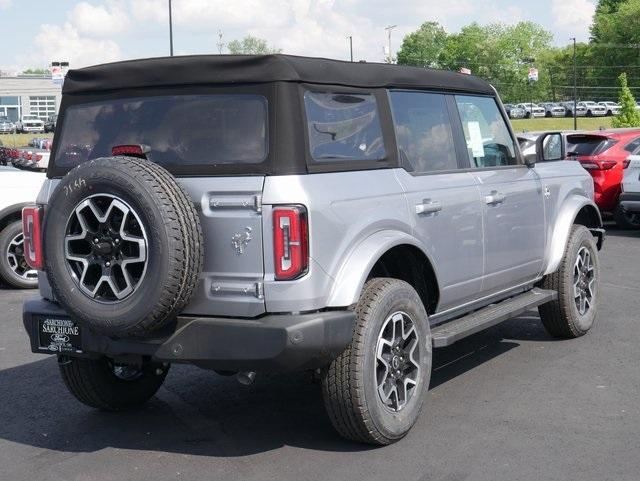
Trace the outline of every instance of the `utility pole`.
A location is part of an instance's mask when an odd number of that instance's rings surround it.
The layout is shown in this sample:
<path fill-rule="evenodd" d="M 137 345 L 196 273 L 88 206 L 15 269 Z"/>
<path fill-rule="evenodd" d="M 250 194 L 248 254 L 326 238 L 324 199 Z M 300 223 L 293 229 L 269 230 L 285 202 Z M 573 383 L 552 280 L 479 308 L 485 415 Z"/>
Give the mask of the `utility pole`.
<path fill-rule="evenodd" d="M 174 55 L 173 46 L 173 42 L 172 21 L 172 0 L 168 0 L 169 12 L 169 23 L 170 43 L 170 56 Z"/>
<path fill-rule="evenodd" d="M 391 31 L 397 27 L 397 25 L 392 25 L 390 26 L 385 27 L 386 32 L 387 30 L 388 38 L 388 56 L 387 61 L 388 63 L 392 63 L 393 57 L 392 59 L 391 46 Z"/>
<path fill-rule="evenodd" d="M 223 33 L 220 29 L 218 32 L 218 34 L 219 40 L 217 44 L 218 50 L 219 50 L 219 54 L 222 54 L 223 50 L 225 45 L 223 41 Z"/>
<path fill-rule="evenodd" d="M 353 41 L 352 36 L 349 36 L 350 46 L 350 61 L 353 62 Z"/>
<path fill-rule="evenodd" d="M 573 40 L 573 110 L 574 130 L 577 130 L 577 64 L 576 39 L 577 38 L 573 37 L 569 40 Z"/>

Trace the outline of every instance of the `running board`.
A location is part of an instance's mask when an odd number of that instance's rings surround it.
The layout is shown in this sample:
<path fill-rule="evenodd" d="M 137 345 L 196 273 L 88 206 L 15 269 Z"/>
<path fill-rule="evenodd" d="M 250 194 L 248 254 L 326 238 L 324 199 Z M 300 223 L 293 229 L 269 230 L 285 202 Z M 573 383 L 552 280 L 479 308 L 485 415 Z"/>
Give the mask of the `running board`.
<path fill-rule="evenodd" d="M 463 317 L 436 326 L 431 329 L 433 344 L 435 348 L 448 346 L 463 338 L 519 315 L 530 309 L 557 299 L 557 292 L 552 290 L 546 290 L 535 288 L 534 289 L 475 311 Z"/>

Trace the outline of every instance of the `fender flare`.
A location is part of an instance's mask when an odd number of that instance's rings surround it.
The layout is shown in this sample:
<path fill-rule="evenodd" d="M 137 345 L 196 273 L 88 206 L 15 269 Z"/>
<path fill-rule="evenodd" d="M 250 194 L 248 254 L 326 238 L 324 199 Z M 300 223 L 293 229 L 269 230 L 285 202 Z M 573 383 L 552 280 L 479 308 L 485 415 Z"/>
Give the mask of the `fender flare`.
<path fill-rule="evenodd" d="M 599 232 L 603 226 L 601 215 L 599 210 L 593 201 L 583 196 L 573 194 L 566 199 L 558 215 L 550 237 L 550 241 L 546 253 L 546 258 L 545 267 L 543 272 L 545 276 L 556 271 L 561 261 L 565 251 L 570 231 L 580 211 L 585 207 L 591 207 L 597 216 L 597 225 L 590 225 L 586 227 Z M 598 235 L 598 246 L 600 247 L 603 240 L 601 235 Z"/>
<path fill-rule="evenodd" d="M 21 218 L 21 212 L 23 207 L 34 203 L 24 202 L 22 203 L 14 204 L 6 207 L 0 210 L 0 230 L 6 227 L 5 220 L 7 217 L 15 215 L 16 213 L 20 213 Z"/>
<path fill-rule="evenodd" d="M 334 281 L 332 289 L 327 301 L 327 307 L 343 307 L 355 304 L 358 300 L 368 275 L 381 256 L 391 248 L 401 245 L 410 245 L 416 247 L 424 254 L 435 269 L 433 262 L 420 241 L 414 237 L 404 232 L 392 230 L 385 230 L 374 233 L 352 248 Z"/>

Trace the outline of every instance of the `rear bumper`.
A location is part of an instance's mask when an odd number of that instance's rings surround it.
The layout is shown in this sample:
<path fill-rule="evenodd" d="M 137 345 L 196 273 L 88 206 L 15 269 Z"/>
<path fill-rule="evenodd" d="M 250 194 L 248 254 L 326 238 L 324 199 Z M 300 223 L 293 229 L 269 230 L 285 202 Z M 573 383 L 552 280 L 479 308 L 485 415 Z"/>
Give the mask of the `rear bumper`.
<path fill-rule="evenodd" d="M 627 212 L 631 212 L 633 213 L 640 212 L 640 192 L 624 192 L 620 194 L 619 201 L 621 208 Z"/>
<path fill-rule="evenodd" d="M 81 351 L 70 355 L 80 357 L 98 357 L 104 355 L 116 358 L 131 359 L 146 357 L 158 362 L 189 363 L 208 369 L 267 372 L 312 369 L 324 366 L 337 357 L 351 341 L 355 319 L 355 312 L 347 310 L 303 314 L 287 314 L 267 315 L 257 319 L 205 318 L 179 318 L 174 326 L 155 339 L 115 339 L 89 330 L 81 326 Z M 57 305 L 42 299 L 26 301 L 23 308 L 23 322 L 30 339 L 32 352 L 52 354 L 50 350 L 40 346 L 38 332 L 38 320 L 48 318 L 69 319 L 68 315 Z"/>

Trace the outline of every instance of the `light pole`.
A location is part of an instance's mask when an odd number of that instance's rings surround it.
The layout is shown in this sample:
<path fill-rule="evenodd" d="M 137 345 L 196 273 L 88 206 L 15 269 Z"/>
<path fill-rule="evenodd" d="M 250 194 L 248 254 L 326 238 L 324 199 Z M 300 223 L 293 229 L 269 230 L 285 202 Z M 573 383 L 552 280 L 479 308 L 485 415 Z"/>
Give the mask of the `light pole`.
<path fill-rule="evenodd" d="M 573 37 L 569 39 L 573 41 L 573 110 L 574 130 L 577 130 L 577 62 L 576 43 L 576 39 L 577 38 Z"/>
<path fill-rule="evenodd" d="M 170 44 L 170 56 L 173 56 L 173 42 L 172 21 L 172 0 L 168 0 L 169 14 L 169 24 Z"/>
<path fill-rule="evenodd" d="M 385 27 L 386 32 L 387 30 L 388 38 L 388 60 L 387 58 L 388 63 L 392 63 L 391 44 L 391 31 L 397 27 L 397 25 L 392 25 L 390 26 Z"/>
<path fill-rule="evenodd" d="M 352 36 L 349 36 L 350 46 L 350 61 L 353 62 L 353 41 Z"/>

